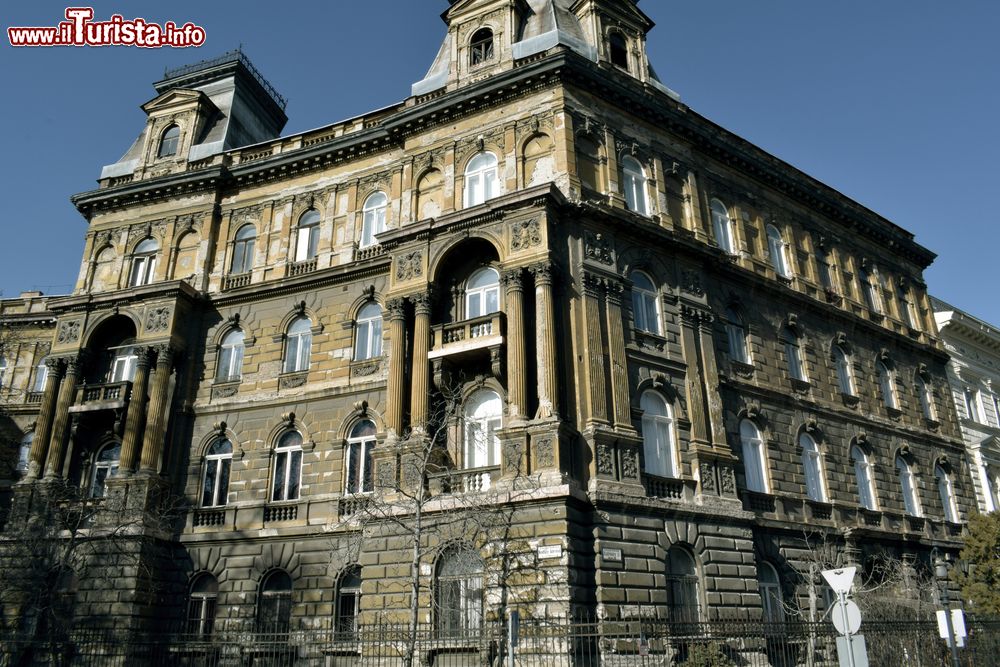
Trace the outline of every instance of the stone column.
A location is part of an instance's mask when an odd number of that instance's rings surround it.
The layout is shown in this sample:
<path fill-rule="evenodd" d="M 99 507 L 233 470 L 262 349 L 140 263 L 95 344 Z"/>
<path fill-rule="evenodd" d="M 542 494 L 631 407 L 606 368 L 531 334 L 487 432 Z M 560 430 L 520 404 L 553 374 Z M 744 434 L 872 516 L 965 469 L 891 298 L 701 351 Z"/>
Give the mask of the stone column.
<path fill-rule="evenodd" d="M 558 416 L 558 387 L 555 326 L 555 312 L 552 285 L 553 285 L 552 267 L 548 264 L 540 264 L 531 268 L 535 280 L 536 302 L 536 326 L 537 340 L 536 345 L 537 387 L 539 404 L 536 418 L 543 419 Z"/>
<path fill-rule="evenodd" d="M 133 381 L 130 401 L 128 407 L 121 449 L 120 468 L 122 473 L 135 471 L 139 456 L 143 432 L 143 425 L 146 409 L 146 397 L 149 367 L 151 361 L 152 351 L 149 347 L 138 347 L 137 352 L 136 370 Z"/>
<path fill-rule="evenodd" d="M 614 426 L 621 428 L 632 429 L 630 396 L 622 309 L 622 297 L 624 290 L 624 285 L 617 281 L 609 281 L 606 286 L 608 343 L 610 360 L 612 394 L 614 413 Z"/>
<path fill-rule="evenodd" d="M 410 297 L 414 304 L 415 316 L 411 381 L 411 427 L 415 430 L 423 430 L 429 415 L 429 364 L 428 355 L 430 351 L 430 330 L 431 296 L 429 292 Z"/>
<path fill-rule="evenodd" d="M 77 379 L 82 375 L 84 359 L 83 354 L 67 359 L 65 375 L 59 388 L 52 421 L 51 434 L 45 468 L 45 479 L 52 479 L 61 477 L 63 473 L 63 460 L 69 422 L 69 410 L 75 399 Z"/>
<path fill-rule="evenodd" d="M 691 436 L 693 444 L 706 446 L 711 443 L 711 438 L 705 401 L 705 392 L 699 350 L 700 337 L 698 333 L 698 322 L 702 313 L 700 309 L 685 305 L 681 308 L 682 320 L 682 349 L 687 368 L 686 377 L 686 387 L 688 398 L 688 416 L 691 423 Z"/>
<path fill-rule="evenodd" d="M 601 300 L 604 289 L 604 279 L 592 273 L 583 273 L 583 305 L 585 322 L 584 331 L 584 345 L 588 372 L 586 377 L 589 413 L 587 419 L 607 423 L 608 419 L 604 345 L 601 318 Z"/>
<path fill-rule="evenodd" d="M 44 388 L 40 412 L 36 424 L 31 448 L 29 454 L 28 470 L 25 479 L 30 480 L 37 479 L 43 471 L 46 455 L 48 451 L 54 413 L 65 368 L 65 360 L 57 358 L 51 358 L 46 360 L 48 371 Z"/>
<path fill-rule="evenodd" d="M 390 300 L 387 304 L 389 327 L 389 364 L 387 390 L 386 427 L 388 432 L 397 435 L 402 434 L 403 422 L 403 401 L 405 386 L 405 314 L 404 301 L 398 298 Z"/>
<path fill-rule="evenodd" d="M 523 421 L 526 416 L 526 370 L 523 301 L 523 285 L 522 268 L 507 270 L 503 275 L 503 282 L 505 289 L 505 302 L 507 321 L 507 373 L 508 411 L 511 421 Z"/>
<path fill-rule="evenodd" d="M 143 440 L 140 467 L 143 472 L 157 474 L 163 449 L 168 417 L 168 404 L 169 382 L 173 366 L 174 350 L 165 344 L 156 348 L 157 360 L 152 386 L 149 406 L 147 412 L 147 423 Z"/>
<path fill-rule="evenodd" d="M 704 374 L 705 400 L 707 408 L 707 414 L 708 428 L 713 445 L 724 450 L 727 440 L 725 429 L 723 409 L 718 382 L 719 375 L 714 342 L 713 331 L 714 315 L 707 311 L 701 311 L 698 321 L 699 346 L 701 365 Z"/>

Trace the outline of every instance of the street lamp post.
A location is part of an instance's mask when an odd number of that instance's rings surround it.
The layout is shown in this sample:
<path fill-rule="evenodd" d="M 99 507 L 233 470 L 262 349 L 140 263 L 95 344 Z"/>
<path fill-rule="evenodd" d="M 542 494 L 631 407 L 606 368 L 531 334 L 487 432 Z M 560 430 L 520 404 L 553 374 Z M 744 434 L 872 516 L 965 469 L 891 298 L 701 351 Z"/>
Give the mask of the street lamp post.
<path fill-rule="evenodd" d="M 941 557 L 936 547 L 932 551 L 931 556 L 934 563 L 934 568 L 935 576 L 939 583 L 940 587 L 940 598 L 944 613 L 948 637 L 947 639 L 950 649 L 953 667 L 960 667 L 959 657 L 956 638 L 951 614 L 949 589 L 947 579 L 949 570 L 947 561 Z"/>

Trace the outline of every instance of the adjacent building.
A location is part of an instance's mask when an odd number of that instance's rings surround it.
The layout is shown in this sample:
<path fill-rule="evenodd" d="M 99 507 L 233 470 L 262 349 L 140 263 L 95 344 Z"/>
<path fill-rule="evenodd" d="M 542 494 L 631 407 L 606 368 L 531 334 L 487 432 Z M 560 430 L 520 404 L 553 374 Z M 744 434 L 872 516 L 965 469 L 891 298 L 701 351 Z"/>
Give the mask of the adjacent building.
<path fill-rule="evenodd" d="M 25 448 L 16 478 L 13 523 L 48 482 L 65 479 L 94 499 L 125 496 L 153 503 L 166 490 L 189 503 L 183 524 L 147 551 L 155 576 L 79 577 L 74 595 L 80 620 L 109 610 L 138 622 L 185 619 L 204 631 L 215 617 L 288 625 L 334 619 L 339 627 L 417 606 L 423 623 L 458 632 L 514 606 L 528 614 L 584 611 L 610 618 L 772 618 L 805 603 L 811 548 L 821 542 L 864 569 L 882 555 L 922 567 L 932 548 L 955 552 L 975 498 L 948 378 L 949 358 L 939 337 L 922 274 L 934 257 L 910 233 L 696 113 L 657 78 L 645 52 L 652 23 L 633 0 L 452 0 L 444 16 L 448 33 L 428 73 L 399 104 L 309 132 L 282 137 L 284 100 L 239 51 L 166 74 L 146 105 L 147 123 L 120 162 L 103 168 L 98 188 L 72 197 L 88 228 L 74 293 L 41 301 L 31 294 L 3 305 L 6 322 L 25 326 L 3 376 L 22 390 L 8 395 L 5 418 Z M 426 520 L 439 526 L 457 506 L 506 507 L 506 521 L 456 534 L 429 531 L 414 563 L 405 532 L 358 543 L 358 516 L 389 489 L 421 488 L 431 499 Z M 434 463 L 409 476 L 406 465 L 431 437 Z M 513 555 L 520 568 L 515 577 L 496 563 Z"/>

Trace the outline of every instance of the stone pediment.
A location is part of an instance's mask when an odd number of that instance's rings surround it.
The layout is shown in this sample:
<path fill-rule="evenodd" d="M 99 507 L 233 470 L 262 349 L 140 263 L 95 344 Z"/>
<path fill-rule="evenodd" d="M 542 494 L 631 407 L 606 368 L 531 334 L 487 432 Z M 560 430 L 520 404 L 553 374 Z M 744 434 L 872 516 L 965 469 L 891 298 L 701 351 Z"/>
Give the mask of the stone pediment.
<path fill-rule="evenodd" d="M 206 94 L 199 91 L 180 89 L 172 89 L 143 104 L 141 108 L 149 115 L 166 112 L 175 112 L 204 106 L 214 109 L 215 107 Z"/>

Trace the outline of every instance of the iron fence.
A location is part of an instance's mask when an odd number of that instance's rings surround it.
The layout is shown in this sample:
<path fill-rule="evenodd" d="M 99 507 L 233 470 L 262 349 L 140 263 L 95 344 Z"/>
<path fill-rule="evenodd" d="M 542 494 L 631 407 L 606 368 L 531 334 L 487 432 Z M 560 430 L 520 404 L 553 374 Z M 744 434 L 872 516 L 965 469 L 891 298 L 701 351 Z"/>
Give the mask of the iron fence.
<path fill-rule="evenodd" d="M 331 622 L 304 629 L 262 629 L 251 623 L 217 622 L 210 635 L 166 632 L 138 636 L 114 630 L 76 630 L 61 638 L 29 641 L 14 636 L 0 637 L 0 667 L 52 666 L 61 667 L 484 667 L 511 665 L 518 667 L 648 667 L 656 666 L 739 667 L 837 667 L 836 632 L 830 623 L 717 621 L 705 623 L 672 623 L 655 620 L 615 621 L 524 619 L 514 633 L 498 622 L 444 635 L 432 628 L 420 627 L 415 634 L 400 625 L 368 625 L 349 632 L 338 631 Z M 938 636 L 936 622 L 874 622 L 861 625 L 872 667 L 951 667 L 948 647 Z M 969 620 L 969 635 L 959 653 L 962 667 L 1000 667 L 1000 620 Z"/>

